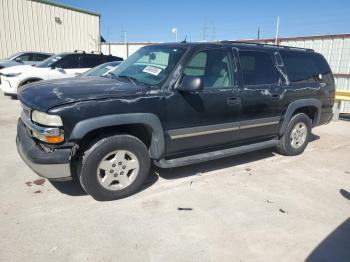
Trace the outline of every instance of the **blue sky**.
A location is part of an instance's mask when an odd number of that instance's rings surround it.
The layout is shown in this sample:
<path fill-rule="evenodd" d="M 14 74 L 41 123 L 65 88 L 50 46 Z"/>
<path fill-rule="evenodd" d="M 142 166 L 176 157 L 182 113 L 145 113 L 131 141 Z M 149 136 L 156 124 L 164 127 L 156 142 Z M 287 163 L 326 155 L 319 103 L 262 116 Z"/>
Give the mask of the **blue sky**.
<path fill-rule="evenodd" d="M 350 0 L 273 0 L 269 1 L 233 0 L 188 1 L 180 0 L 174 1 L 146 0 L 126 0 L 122 1 L 110 0 L 56 0 L 56 2 L 101 13 L 101 34 L 109 41 L 123 41 L 122 31 L 126 31 L 127 41 L 174 41 L 175 37 L 171 32 L 171 27 L 178 27 L 178 39 L 183 40 L 187 34 L 187 41 L 209 40 L 248 39 L 257 38 L 257 32 L 259 25 L 261 38 L 274 37 L 275 31 L 276 17 L 280 15 L 280 37 L 293 36 L 342 33 L 350 33 Z"/>

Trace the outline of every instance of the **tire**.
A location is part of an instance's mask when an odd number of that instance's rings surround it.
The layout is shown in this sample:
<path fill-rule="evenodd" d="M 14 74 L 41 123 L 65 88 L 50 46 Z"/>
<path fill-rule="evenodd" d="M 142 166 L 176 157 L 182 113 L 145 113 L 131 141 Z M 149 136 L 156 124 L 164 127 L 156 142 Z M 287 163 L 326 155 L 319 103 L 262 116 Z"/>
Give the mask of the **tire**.
<path fill-rule="evenodd" d="M 137 192 L 142 185 L 149 174 L 150 166 L 150 160 L 147 148 L 138 138 L 130 135 L 117 135 L 109 137 L 103 138 L 91 146 L 83 155 L 79 177 L 80 182 L 85 191 L 92 196 L 95 200 L 104 201 L 115 200 L 129 196 Z"/>
<path fill-rule="evenodd" d="M 293 116 L 290 121 L 284 133 L 280 139 L 279 144 L 277 147 L 277 151 L 282 154 L 288 156 L 293 156 L 301 154 L 305 149 L 309 141 L 310 136 L 311 132 L 311 120 L 305 113 L 300 113 Z M 299 130 L 299 132 L 297 131 L 295 130 Z M 300 130 L 305 130 L 305 131 Z"/>

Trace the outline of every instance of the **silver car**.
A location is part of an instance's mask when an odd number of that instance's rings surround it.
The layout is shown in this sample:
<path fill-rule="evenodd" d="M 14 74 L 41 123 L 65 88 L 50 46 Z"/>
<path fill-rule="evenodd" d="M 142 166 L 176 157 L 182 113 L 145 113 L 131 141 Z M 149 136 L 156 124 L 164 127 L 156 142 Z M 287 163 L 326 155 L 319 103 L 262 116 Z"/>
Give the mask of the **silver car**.
<path fill-rule="evenodd" d="M 8 67 L 20 65 L 33 65 L 48 58 L 49 57 L 53 55 L 49 53 L 37 52 L 19 52 L 5 59 L 1 59 L 0 62 L 0 69 L 2 69 Z"/>

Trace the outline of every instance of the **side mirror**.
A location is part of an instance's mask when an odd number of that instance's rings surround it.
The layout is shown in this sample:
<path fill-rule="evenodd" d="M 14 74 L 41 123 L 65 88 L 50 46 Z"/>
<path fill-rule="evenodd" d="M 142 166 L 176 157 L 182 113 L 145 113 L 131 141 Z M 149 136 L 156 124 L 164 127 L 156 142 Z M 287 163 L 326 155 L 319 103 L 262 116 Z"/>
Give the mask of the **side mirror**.
<path fill-rule="evenodd" d="M 204 87 L 202 79 L 200 77 L 192 76 L 184 76 L 184 77 L 181 83 L 178 87 L 177 90 L 190 93 L 196 92 L 202 90 Z"/>
<path fill-rule="evenodd" d="M 64 72 L 64 69 L 59 67 L 52 66 L 51 69 L 54 70 L 61 72 Z"/>
<path fill-rule="evenodd" d="M 16 57 L 18 58 L 15 58 L 15 61 L 19 63 L 23 63 L 23 62 L 20 57 Z"/>

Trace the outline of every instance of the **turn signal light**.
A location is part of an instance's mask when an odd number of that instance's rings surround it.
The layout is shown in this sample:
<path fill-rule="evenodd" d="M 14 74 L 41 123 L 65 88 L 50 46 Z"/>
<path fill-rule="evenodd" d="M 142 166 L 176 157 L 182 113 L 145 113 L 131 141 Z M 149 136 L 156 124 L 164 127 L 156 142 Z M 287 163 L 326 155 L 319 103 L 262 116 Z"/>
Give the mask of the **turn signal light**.
<path fill-rule="evenodd" d="M 45 136 L 45 139 L 47 143 L 51 143 L 53 144 L 60 143 L 64 141 L 64 137 L 63 135 L 60 135 L 56 136 Z"/>

